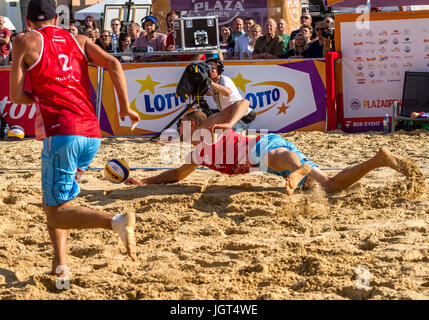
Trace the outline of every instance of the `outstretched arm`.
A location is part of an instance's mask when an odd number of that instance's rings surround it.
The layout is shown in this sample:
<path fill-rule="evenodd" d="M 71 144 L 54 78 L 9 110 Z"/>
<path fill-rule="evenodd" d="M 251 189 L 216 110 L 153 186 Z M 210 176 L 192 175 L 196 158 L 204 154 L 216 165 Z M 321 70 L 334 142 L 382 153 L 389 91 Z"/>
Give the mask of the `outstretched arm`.
<path fill-rule="evenodd" d="M 194 171 L 199 166 L 195 164 L 185 164 L 178 168 L 165 171 L 155 176 L 143 179 L 133 178 L 128 178 L 125 182 L 125 184 L 129 185 L 133 184 L 138 185 L 161 184 L 170 183 L 174 183 L 184 179 Z"/>

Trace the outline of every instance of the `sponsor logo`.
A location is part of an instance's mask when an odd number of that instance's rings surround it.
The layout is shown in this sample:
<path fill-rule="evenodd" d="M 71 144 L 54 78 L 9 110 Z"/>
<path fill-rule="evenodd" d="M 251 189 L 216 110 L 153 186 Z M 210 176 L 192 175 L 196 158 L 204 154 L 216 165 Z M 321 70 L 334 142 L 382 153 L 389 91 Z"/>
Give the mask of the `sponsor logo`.
<path fill-rule="evenodd" d="M 371 80 L 372 85 L 373 84 L 377 84 L 382 83 L 385 81 L 383 80 Z"/>
<path fill-rule="evenodd" d="M 429 39 L 423 39 L 423 40 L 424 43 L 428 43 L 429 41 Z"/>
<path fill-rule="evenodd" d="M 411 30 L 407 29 L 404 30 L 404 35 L 411 35 Z"/>
<path fill-rule="evenodd" d="M 374 69 L 375 69 L 375 64 L 371 63 L 368 65 L 368 69 L 371 69 L 369 70 Z"/>
<path fill-rule="evenodd" d="M 375 49 L 367 49 L 366 51 L 367 53 L 371 53 L 374 54 L 375 53 Z"/>
<path fill-rule="evenodd" d="M 427 55 L 423 58 L 425 59 L 429 59 L 429 54 L 425 54 Z"/>
<path fill-rule="evenodd" d="M 389 57 L 387 56 L 380 56 L 378 59 L 378 61 L 382 62 L 383 61 L 388 61 L 389 59 Z"/>
<path fill-rule="evenodd" d="M 383 47 L 378 50 L 380 53 L 384 53 L 388 50 L 384 47 Z"/>
<path fill-rule="evenodd" d="M 400 71 L 394 71 L 389 74 L 393 77 L 399 77 L 400 75 Z"/>
<path fill-rule="evenodd" d="M 353 45 L 356 46 L 362 46 L 363 44 L 363 42 L 353 42 Z"/>
<path fill-rule="evenodd" d="M 366 34 L 366 36 L 371 37 L 375 36 L 374 35 L 374 32 L 372 31 L 368 31 Z"/>
<path fill-rule="evenodd" d="M 353 54 L 361 54 L 362 52 L 362 50 L 358 48 L 356 48 L 353 52 Z"/>
<path fill-rule="evenodd" d="M 357 77 L 361 77 L 359 78 L 365 77 L 365 74 L 362 72 L 360 72 L 354 75 Z"/>
<path fill-rule="evenodd" d="M 391 108 L 394 102 L 398 100 L 388 99 L 381 99 L 377 98 L 379 99 L 368 100 L 364 100 L 363 102 L 363 106 L 364 110 L 366 108 L 370 109 L 373 108 Z"/>
<path fill-rule="evenodd" d="M 392 63 L 394 64 L 391 64 L 391 67 L 394 69 L 396 69 L 400 66 L 396 63 Z"/>
<path fill-rule="evenodd" d="M 399 30 L 395 30 L 390 34 L 393 35 L 401 35 L 401 32 Z"/>
<path fill-rule="evenodd" d="M 391 52 L 400 52 L 400 48 L 398 47 L 396 47 L 392 49 Z"/>
<path fill-rule="evenodd" d="M 361 32 L 357 32 L 359 33 L 354 33 L 353 36 L 356 37 L 362 37 L 363 33 Z"/>
<path fill-rule="evenodd" d="M 411 52 L 411 48 L 408 46 L 406 47 L 405 47 L 404 51 L 407 53 Z"/>
<path fill-rule="evenodd" d="M 358 70 L 362 70 L 364 67 L 363 68 L 362 64 L 360 64 L 356 67 Z"/>
<path fill-rule="evenodd" d="M 380 71 L 379 73 L 379 77 L 386 77 L 387 75 L 385 71 Z"/>
<path fill-rule="evenodd" d="M 411 43 L 411 38 L 410 37 L 405 37 L 404 40 L 403 44 L 404 43 Z"/>
<path fill-rule="evenodd" d="M 413 64 L 411 63 L 407 63 L 402 66 L 405 68 L 412 68 Z"/>
<path fill-rule="evenodd" d="M 391 56 L 388 58 L 393 59 L 400 60 L 403 58 L 400 56 Z"/>
<path fill-rule="evenodd" d="M 384 30 L 378 34 L 381 36 L 387 36 L 388 34 L 388 32 Z"/>
<path fill-rule="evenodd" d="M 392 44 L 396 44 L 395 45 L 399 43 L 399 40 L 396 38 L 394 38 L 392 42 L 394 43 Z"/>
<path fill-rule="evenodd" d="M 381 45 L 387 45 L 388 44 L 388 40 L 386 39 L 379 39 L 379 40 L 378 44 Z"/>
<path fill-rule="evenodd" d="M 425 47 L 425 51 L 429 51 L 429 45 L 426 45 Z"/>
<path fill-rule="evenodd" d="M 365 60 L 369 62 L 372 61 L 376 61 L 376 58 L 374 57 L 372 58 L 368 58 Z"/>
<path fill-rule="evenodd" d="M 371 71 L 369 74 L 370 79 L 371 78 L 375 77 L 375 73 Z"/>
<path fill-rule="evenodd" d="M 364 61 L 362 57 L 355 57 L 357 58 L 353 61 L 356 62 L 363 62 Z"/>
<path fill-rule="evenodd" d="M 404 56 L 404 59 L 412 59 L 415 57 L 412 55 L 408 55 Z"/>
<path fill-rule="evenodd" d="M 360 109 L 361 105 L 361 103 L 359 99 L 352 99 L 349 104 L 351 109 L 356 110 Z"/>
<path fill-rule="evenodd" d="M 378 43 L 371 41 L 367 41 L 369 42 L 365 42 L 365 45 L 375 45 Z"/>

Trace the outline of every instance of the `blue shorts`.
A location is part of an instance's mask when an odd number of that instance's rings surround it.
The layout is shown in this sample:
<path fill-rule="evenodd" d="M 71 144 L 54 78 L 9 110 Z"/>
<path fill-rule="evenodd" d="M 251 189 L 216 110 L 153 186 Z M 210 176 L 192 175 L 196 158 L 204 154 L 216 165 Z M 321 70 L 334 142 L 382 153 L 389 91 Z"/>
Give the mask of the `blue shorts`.
<path fill-rule="evenodd" d="M 286 140 L 280 136 L 276 134 L 268 134 L 263 136 L 257 141 L 253 150 L 251 154 L 253 162 L 256 163 L 261 170 L 284 177 L 285 177 L 291 174 L 290 170 L 285 170 L 281 172 L 276 171 L 265 166 L 264 160 L 267 153 L 271 150 L 283 147 L 297 154 L 301 160 L 301 164 L 309 164 L 311 168 L 317 167 L 317 165 L 312 162 L 305 156 L 302 153 L 294 144 Z M 303 186 L 305 182 L 306 178 L 305 176 L 298 186 Z"/>
<path fill-rule="evenodd" d="M 49 206 L 54 205 L 61 205 L 74 199 L 80 192 L 79 187 L 77 183 L 97 153 L 101 143 L 101 139 L 74 135 L 58 135 L 43 139 L 42 160 L 42 187 L 44 204 Z"/>

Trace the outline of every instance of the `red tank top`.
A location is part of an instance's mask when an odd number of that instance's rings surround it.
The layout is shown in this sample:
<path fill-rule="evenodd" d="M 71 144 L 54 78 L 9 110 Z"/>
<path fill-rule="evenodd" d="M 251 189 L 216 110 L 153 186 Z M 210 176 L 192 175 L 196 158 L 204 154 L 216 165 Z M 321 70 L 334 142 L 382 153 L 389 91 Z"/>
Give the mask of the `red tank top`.
<path fill-rule="evenodd" d="M 196 148 L 193 153 L 193 161 L 197 164 L 204 166 L 219 172 L 231 175 L 249 173 L 251 167 L 257 167 L 257 164 L 251 163 L 250 156 L 252 150 L 255 146 L 260 137 L 260 135 L 254 139 L 250 139 L 241 135 L 230 129 L 229 129 L 216 140 L 213 144 L 202 141 Z"/>
<path fill-rule="evenodd" d="M 36 139 L 43 139 L 50 136 L 59 135 L 78 135 L 90 137 L 101 137 L 98 119 L 90 98 L 90 83 L 88 71 L 88 61 L 83 51 L 73 36 L 66 31 L 55 26 L 46 26 L 35 31 L 42 37 L 42 48 L 38 60 L 28 69 L 31 81 L 32 92 L 35 99 L 37 112 L 35 126 Z"/>

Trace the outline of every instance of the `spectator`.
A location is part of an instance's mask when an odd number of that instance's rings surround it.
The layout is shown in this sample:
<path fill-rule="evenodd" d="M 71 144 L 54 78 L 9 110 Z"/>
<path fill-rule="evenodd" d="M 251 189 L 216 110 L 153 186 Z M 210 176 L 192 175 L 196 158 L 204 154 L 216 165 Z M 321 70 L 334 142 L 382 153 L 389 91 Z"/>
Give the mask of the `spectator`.
<path fill-rule="evenodd" d="M 323 20 L 323 22 L 329 26 L 330 28 L 334 28 L 334 19 L 331 17 L 325 17 Z"/>
<path fill-rule="evenodd" d="M 255 44 L 253 53 L 252 58 L 255 59 L 276 59 L 283 55 L 283 49 L 284 43 L 283 38 L 276 34 L 276 23 L 274 19 L 270 18 L 266 20 L 265 29 L 265 34 L 257 39 Z"/>
<path fill-rule="evenodd" d="M 9 29 L 4 26 L 5 22 L 4 16 L 0 16 L 0 65 L 4 65 L 8 64 L 9 59 L 10 45 L 10 41 L 11 33 Z"/>
<path fill-rule="evenodd" d="M 90 38 L 95 44 L 97 40 L 96 36 L 96 32 L 95 30 L 91 28 L 87 28 L 85 32 L 85 35 L 89 38 Z"/>
<path fill-rule="evenodd" d="M 406 11 L 407 10 L 406 6 L 398 6 L 398 10 L 401 11 Z"/>
<path fill-rule="evenodd" d="M 301 24 L 300 29 L 296 30 L 292 32 L 290 36 L 290 40 L 293 40 L 296 35 L 296 34 L 300 33 L 300 30 L 303 26 L 311 26 L 311 28 L 313 23 L 312 16 L 308 13 L 302 13 L 300 20 Z"/>
<path fill-rule="evenodd" d="M 326 52 L 330 51 L 331 47 L 331 41 L 328 36 L 328 38 L 324 38 L 323 36 L 324 30 L 325 32 L 328 28 L 328 24 L 327 26 L 323 21 L 320 21 L 316 23 L 316 28 L 315 28 L 317 36 L 317 40 L 310 43 L 306 52 L 306 58 L 321 58 L 325 57 Z"/>
<path fill-rule="evenodd" d="M 84 21 L 84 24 L 80 26 L 80 33 L 85 33 L 87 29 L 96 29 L 97 27 L 96 21 L 94 17 L 92 16 L 87 16 Z"/>
<path fill-rule="evenodd" d="M 234 47 L 235 43 L 232 39 L 232 30 L 229 25 L 224 25 L 221 27 L 220 42 L 220 49 L 224 49 L 227 51 L 224 55 L 224 59 L 226 60 L 231 59 L 234 57 Z"/>
<path fill-rule="evenodd" d="M 103 30 L 101 33 L 100 37 L 96 42 L 96 44 L 102 48 L 105 51 L 109 53 L 113 53 L 114 51 L 112 45 L 111 38 L 110 34 L 108 30 Z"/>
<path fill-rule="evenodd" d="M 381 12 L 381 7 L 371 7 L 370 12 L 371 13 L 376 13 Z"/>
<path fill-rule="evenodd" d="M 278 32 L 277 30 L 278 35 L 280 35 L 284 41 L 283 54 L 285 54 L 288 52 L 289 46 L 290 34 L 286 32 L 286 21 L 283 19 L 279 19 L 277 23 Z"/>
<path fill-rule="evenodd" d="M 176 48 L 175 40 L 175 36 L 173 28 L 173 22 L 174 20 L 179 18 L 180 17 L 179 13 L 173 10 L 168 13 L 166 18 L 167 32 L 166 46 L 165 50 L 168 51 L 174 51 Z"/>
<path fill-rule="evenodd" d="M 120 28 L 121 26 L 120 20 L 117 18 L 115 18 L 111 20 L 111 27 L 112 31 L 110 34 L 111 44 L 113 52 L 117 52 L 117 49 L 119 45 Z"/>
<path fill-rule="evenodd" d="M 290 58 L 288 59 L 297 58 L 304 58 L 306 54 L 306 50 L 308 42 L 308 38 L 303 34 L 302 33 L 298 33 L 295 37 L 295 47 L 293 48 L 288 50 L 288 52 L 281 58 Z"/>
<path fill-rule="evenodd" d="M 238 37 L 245 33 L 243 29 L 244 26 L 243 21 L 240 17 L 237 17 L 233 19 L 232 24 L 232 30 L 233 30 L 232 34 L 232 38 L 235 42 L 236 41 Z"/>
<path fill-rule="evenodd" d="M 251 39 L 248 44 L 247 49 L 244 53 L 243 51 L 242 59 L 252 59 L 253 56 L 254 46 L 257 40 L 262 34 L 262 29 L 260 25 L 258 24 L 254 24 L 251 28 Z"/>
<path fill-rule="evenodd" d="M 100 35 L 100 30 L 97 28 L 94 29 L 96 39 L 99 40 L 101 33 Z"/>
<path fill-rule="evenodd" d="M 119 40 L 119 48 L 118 46 L 119 52 L 124 53 L 132 52 L 131 47 L 131 38 L 128 34 L 124 33 L 120 33 Z M 121 56 L 120 59 L 121 62 L 129 62 L 133 61 L 133 56 Z"/>
<path fill-rule="evenodd" d="M 131 41 L 131 47 L 134 46 L 134 43 L 136 39 L 140 36 L 140 26 L 138 23 L 132 22 L 129 26 L 127 32 L 130 37 Z"/>
<path fill-rule="evenodd" d="M 243 52 L 247 52 L 247 48 L 251 39 L 251 29 L 255 22 L 254 18 L 249 17 L 244 20 L 244 29 L 245 33 L 237 38 L 235 41 L 234 52 L 234 59 L 243 59 Z"/>
<path fill-rule="evenodd" d="M 153 51 L 163 51 L 166 47 L 166 41 L 167 35 L 162 33 L 158 33 L 157 31 L 159 28 L 157 18 L 153 16 L 146 16 L 142 21 L 142 28 L 146 31 L 146 35 L 141 35 L 135 40 L 134 47 L 148 47 L 148 46 L 152 47 Z M 152 56 L 146 58 L 140 57 L 136 60 L 142 61 L 140 60 L 151 61 L 159 61 L 163 58 L 159 56 Z"/>
<path fill-rule="evenodd" d="M 74 36 L 78 35 L 78 29 L 75 24 L 71 24 L 70 27 L 70 31 L 69 29 L 70 34 L 72 34 Z"/>
<path fill-rule="evenodd" d="M 304 26 L 299 30 L 302 31 L 298 33 L 301 33 L 305 36 L 306 40 L 306 44 L 307 42 L 308 44 L 312 42 L 312 40 L 313 28 L 310 26 Z M 314 40 L 318 38 L 313 39 Z M 292 49 L 294 47 L 293 45 Z"/>

